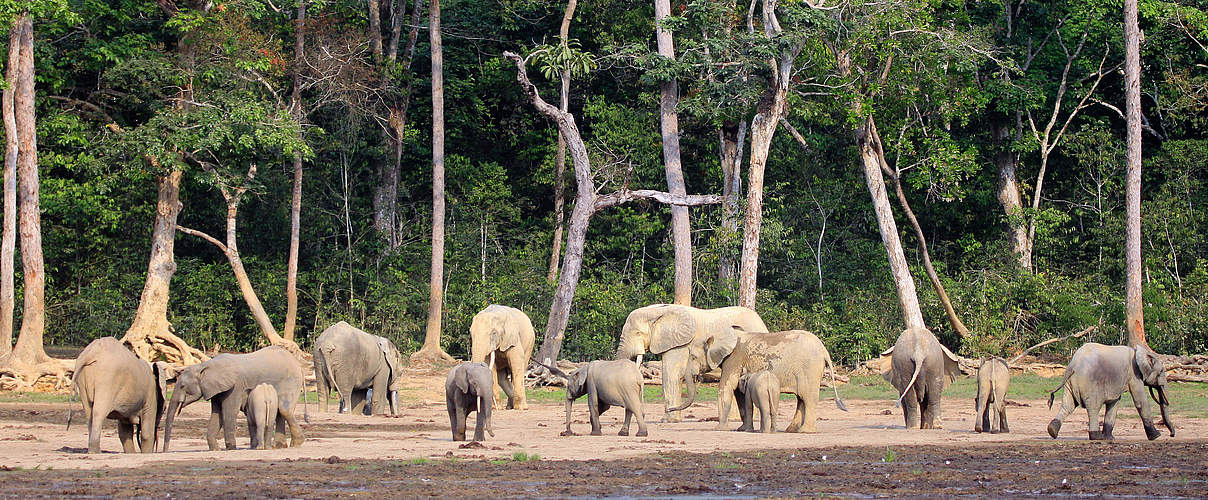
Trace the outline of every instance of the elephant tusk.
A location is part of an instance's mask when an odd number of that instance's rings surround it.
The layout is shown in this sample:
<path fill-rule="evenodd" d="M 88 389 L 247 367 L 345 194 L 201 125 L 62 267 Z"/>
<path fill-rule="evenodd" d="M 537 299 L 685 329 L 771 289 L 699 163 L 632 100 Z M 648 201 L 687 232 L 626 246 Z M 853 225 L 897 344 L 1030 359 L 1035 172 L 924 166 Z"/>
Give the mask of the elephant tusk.
<path fill-rule="evenodd" d="M 642 364 L 644 355 L 640 354 L 636 357 L 636 365 L 640 368 Z"/>

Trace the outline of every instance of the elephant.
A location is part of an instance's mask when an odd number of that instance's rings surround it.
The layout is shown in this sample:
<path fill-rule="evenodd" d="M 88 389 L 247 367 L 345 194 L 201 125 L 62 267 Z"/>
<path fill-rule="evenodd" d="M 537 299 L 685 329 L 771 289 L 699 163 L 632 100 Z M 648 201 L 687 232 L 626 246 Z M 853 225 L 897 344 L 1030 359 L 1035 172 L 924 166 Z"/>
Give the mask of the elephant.
<path fill-rule="evenodd" d="M 893 347 L 883 352 L 881 356 L 892 356 L 891 369 L 882 375 L 899 391 L 898 405 L 902 406 L 906 428 L 941 429 L 942 391 L 959 375 L 959 362 L 957 357 L 939 342 L 932 332 L 922 327 L 904 329 Z"/>
<path fill-rule="evenodd" d="M 168 366 L 162 362 L 152 364 L 138 358 L 115 337 L 103 337 L 93 341 L 80 353 L 75 362 L 72 383 L 81 401 L 89 427 L 88 453 L 99 453 L 102 424 L 105 419 L 117 419 L 119 438 L 126 453 L 142 452 L 149 453 L 155 451 L 159 423 L 164 411 Z M 134 440 L 136 429 L 139 437 L 137 451 Z"/>
<path fill-rule="evenodd" d="M 1175 437 L 1175 428 L 1168 413 L 1167 380 L 1163 363 L 1153 351 L 1143 346 L 1108 346 L 1096 343 L 1086 343 L 1075 352 L 1067 366 L 1062 383 L 1050 393 L 1049 404 L 1051 409 L 1056 391 L 1065 389 L 1060 411 L 1047 427 L 1049 435 L 1056 440 L 1064 419 L 1079 406 L 1084 407 L 1088 414 L 1088 432 L 1090 440 L 1112 440 L 1116 417 L 1116 409 L 1124 390 L 1128 390 L 1139 413 L 1148 439 L 1155 440 L 1161 435 L 1152 422 L 1152 412 L 1145 389 L 1149 388 L 1149 395 L 1159 404 L 1162 417 L 1171 437 Z M 1101 426 L 1099 420 L 1099 412 L 1106 405 L 1106 409 Z"/>
<path fill-rule="evenodd" d="M 453 441 L 464 441 L 466 437 L 466 423 L 468 412 L 477 411 L 477 419 L 473 441 L 485 441 L 484 431 L 494 437 L 491 419 L 493 403 L 491 398 L 493 386 L 492 373 L 487 364 L 476 362 L 464 362 L 451 368 L 447 377 L 445 391 L 446 405 L 450 421 Z"/>
<path fill-rule="evenodd" d="M 657 304 L 636 309 L 629 314 L 623 327 L 615 359 L 635 360 L 639 366 L 646 352 L 662 355 L 662 385 L 666 410 L 664 420 L 668 422 L 678 422 L 682 419 L 679 410 L 671 410 L 681 403 L 681 380 L 686 384 L 688 393 L 695 394 L 695 377 L 719 367 L 724 359 L 734 350 L 738 337 L 732 326 L 737 326 L 747 332 L 768 332 L 767 327 L 755 311 L 744 307 L 726 307 L 714 309 L 702 309 L 681 305 Z"/>
<path fill-rule="evenodd" d="M 295 408 L 304 386 L 302 371 L 298 362 L 290 352 L 280 346 L 269 346 L 248 354 L 221 354 L 207 361 L 183 368 L 177 376 L 174 392 L 168 406 L 163 449 L 168 450 L 174 419 L 185 406 L 204 398 L 211 403 L 211 413 L 206 433 L 207 444 L 211 451 L 219 450 L 216 437 L 218 428 L 222 427 L 226 449 L 236 449 L 235 432 L 238 413 L 243 407 L 249 391 L 261 383 L 272 385 L 278 394 L 278 406 L 275 441 L 284 441 L 287 426 L 290 434 L 290 446 L 300 446 L 304 441 L 304 436 L 294 416 Z"/>
<path fill-rule="evenodd" d="M 398 416 L 398 403 L 397 396 L 402 387 L 401 356 L 394 344 L 386 338 L 370 334 L 341 321 L 325 329 L 313 344 L 314 368 L 321 412 L 330 410 L 327 396 L 334 387 L 339 396 L 338 411 L 351 411 L 355 414 L 362 413 L 368 389 L 372 389 L 371 414 L 385 414 L 388 399 L 390 415 Z"/>
<path fill-rule="evenodd" d="M 471 354 L 470 361 L 486 363 L 492 367 L 493 389 L 493 405 L 496 410 L 505 408 L 497 395 L 501 387 L 508 399 L 506 409 L 528 410 L 524 379 L 535 343 L 535 331 L 529 317 L 518 309 L 493 303 L 474 316 L 470 329 L 471 337 Z"/>
<path fill-rule="evenodd" d="M 1010 380 L 1010 372 L 1008 364 L 1003 358 L 995 357 L 983 361 L 977 372 L 977 393 L 975 401 L 976 409 L 974 432 L 1010 433 L 1006 413 L 1006 396 Z M 990 418 L 993 414 L 998 418 Z"/>
<path fill-rule="evenodd" d="M 776 415 L 780 392 L 780 383 L 775 374 L 768 370 L 762 370 L 758 372 L 745 374 L 740 378 L 736 387 L 735 394 L 742 416 L 743 422 L 753 421 L 753 412 L 756 408 L 760 413 L 760 433 L 776 433 Z"/>
<path fill-rule="evenodd" d="M 567 437 L 575 435 L 571 428 L 573 402 L 584 395 L 588 395 L 589 416 L 592 428 L 591 435 L 596 436 L 602 435 L 599 416 L 613 406 L 621 406 L 625 408 L 624 421 L 618 435 L 629 436 L 631 418 L 636 418 L 638 430 L 635 436 L 640 437 L 648 436 L 648 430 L 644 419 L 643 400 L 643 378 L 637 365 L 628 360 L 595 360 L 567 374 L 556 367 L 537 362 L 550 370 L 553 374 L 566 380 L 566 430 L 560 434 Z"/>
<path fill-rule="evenodd" d="M 273 444 L 275 418 L 278 412 L 277 404 L 278 396 L 275 389 L 272 385 L 261 383 L 249 392 L 244 408 L 247 421 L 247 425 L 251 439 L 251 449 L 271 449 Z"/>
<path fill-rule="evenodd" d="M 730 405 L 742 374 L 767 370 L 772 372 L 780 383 L 780 391 L 797 395 L 797 410 L 785 432 L 816 432 L 817 406 L 821 381 L 826 369 L 830 369 L 836 404 L 840 409 L 847 411 L 838 393 L 834 377 L 834 368 L 828 350 L 814 334 L 803 330 L 793 330 L 773 333 L 761 332 L 746 332 L 737 327 L 731 327 L 737 340 L 734 351 L 722 361 L 718 393 L 718 431 L 727 429 Z M 738 431 L 754 431 L 752 415 L 746 414 Z M 681 410 L 691 405 L 695 398 L 695 392 L 689 392 L 690 402 L 671 410 Z"/>

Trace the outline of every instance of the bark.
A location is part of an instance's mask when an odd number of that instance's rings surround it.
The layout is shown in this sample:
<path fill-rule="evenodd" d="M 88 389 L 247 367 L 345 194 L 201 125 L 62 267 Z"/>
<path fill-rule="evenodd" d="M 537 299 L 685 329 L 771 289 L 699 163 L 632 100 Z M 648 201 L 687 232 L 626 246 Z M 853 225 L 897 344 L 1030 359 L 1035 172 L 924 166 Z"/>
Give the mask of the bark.
<path fill-rule="evenodd" d="M 1124 0 L 1125 57 L 1125 81 L 1127 130 L 1126 217 L 1125 253 L 1126 257 L 1126 327 L 1130 345 L 1148 347 L 1144 326 L 1142 289 L 1141 226 L 1141 113 L 1139 83 L 1140 77 L 1138 10 L 1138 0 Z"/>
<path fill-rule="evenodd" d="M 443 60 L 440 21 L 440 0 L 432 0 L 430 6 L 430 25 L 432 100 L 433 195 L 432 250 L 430 280 L 430 297 L 424 343 L 421 349 L 411 356 L 411 361 L 452 360 L 451 356 L 444 352 L 440 345 L 443 298 L 443 278 L 445 198 L 444 187 L 444 126 Z"/>
<path fill-rule="evenodd" d="M 565 169 L 566 139 L 559 130 L 555 165 L 554 212 L 555 224 L 549 265 L 547 273 L 547 281 L 552 282 L 557 280 L 564 220 L 565 196 Z M 567 49 L 569 26 L 577 5 L 577 0 L 569 0 L 560 27 L 560 42 L 563 50 Z M 564 67 L 561 72 L 560 103 L 560 110 L 564 113 L 568 112 L 570 79 L 571 75 L 569 67 Z"/>
<path fill-rule="evenodd" d="M 397 203 L 402 166 L 403 138 L 407 120 L 409 105 L 414 79 L 408 79 L 400 101 L 391 105 L 389 111 L 388 124 L 392 134 L 384 134 L 393 147 L 393 161 L 388 164 L 379 164 L 378 175 L 381 181 L 374 191 L 373 201 L 374 211 L 374 228 L 380 233 L 386 235 L 389 248 L 393 249 L 400 243 L 398 233 Z M 422 0 L 415 0 L 411 14 L 411 25 L 401 64 L 404 70 L 409 70 L 418 36 L 420 17 L 422 10 Z M 396 57 L 396 40 L 392 40 L 388 57 L 393 62 Z M 395 28 L 401 29 L 400 16 L 396 16 Z"/>
<path fill-rule="evenodd" d="M 738 233 L 739 221 L 738 217 L 741 187 L 741 164 L 747 128 L 747 122 L 743 120 L 736 125 L 730 121 L 719 129 L 720 161 L 723 178 L 723 207 L 722 220 L 723 234 L 728 238 Z M 733 257 L 727 248 L 723 248 L 722 254 L 719 258 L 719 273 L 718 277 L 720 285 L 732 289 L 737 271 Z"/>
<path fill-rule="evenodd" d="M 886 250 L 906 328 L 926 328 L 918 301 L 916 289 L 899 238 L 898 231 L 887 195 L 881 168 L 882 160 L 877 153 L 875 145 L 875 124 L 870 116 L 856 134 L 856 141 L 867 186 L 871 196 L 883 244 Z"/>
<path fill-rule="evenodd" d="M 380 0 L 368 0 L 369 42 L 371 52 L 379 61 L 383 55 L 383 47 L 380 18 L 381 6 Z"/>
<path fill-rule="evenodd" d="M 998 170 L 997 197 L 1008 219 L 1008 238 L 1011 252 L 1020 268 L 1031 272 L 1031 248 L 1028 244 L 1027 230 L 1024 223 L 1024 211 L 1020 194 L 1018 176 L 1019 154 L 1010 150 L 1008 146 L 1011 129 L 1005 124 L 995 124 L 993 130 L 994 141 L 1000 148 L 994 159 Z"/>
<path fill-rule="evenodd" d="M 660 118 L 666 179 L 669 193 L 679 195 L 686 195 L 686 190 L 681 164 L 678 119 L 676 109 L 678 102 L 678 80 L 673 78 L 661 84 Z M 671 214 L 675 269 L 674 274 L 674 304 L 690 305 L 692 288 L 692 255 L 689 212 L 686 206 L 672 205 Z M 670 0 L 655 0 L 656 37 L 659 56 L 675 61 L 673 34 L 662 25 L 670 15 Z"/>
<path fill-rule="evenodd" d="M 10 85 L 3 93 L 0 112 L 3 116 L 6 144 L 3 180 L 3 217 L 2 240 L 0 240 L 0 358 L 12 352 L 13 338 L 14 298 L 14 258 L 16 235 L 17 206 L 16 202 L 17 160 L 19 149 L 14 112 L 14 97 L 15 89 Z M 6 80 L 11 83 L 16 81 L 20 42 L 19 37 L 20 31 L 15 24 L 10 31 L 9 52 Z"/>
<path fill-rule="evenodd" d="M 293 184 L 290 217 L 291 222 L 289 255 L 287 265 L 287 278 L 286 291 L 287 309 L 283 332 L 283 338 L 294 342 L 298 307 L 297 279 L 300 239 L 300 221 L 303 173 L 303 161 L 300 153 L 295 153 L 293 159 Z M 302 65 L 305 58 L 305 38 L 306 0 L 298 0 L 295 24 L 295 58 L 293 72 L 293 86 L 291 98 L 291 111 L 294 118 L 300 125 L 305 118 L 300 94 Z M 303 141 L 301 127 L 298 128 L 298 140 Z"/>
<path fill-rule="evenodd" d="M 147 276 L 137 311 L 130 327 L 121 340 L 141 359 L 153 361 L 161 357 L 171 363 L 185 365 L 194 364 L 209 359 L 204 353 L 190 346 L 174 334 L 167 317 L 170 295 L 170 283 L 177 267 L 174 258 L 174 240 L 178 216 L 182 207 L 179 197 L 179 188 L 183 172 L 176 170 L 157 178 L 158 190 L 157 210 L 154 224 Z"/>

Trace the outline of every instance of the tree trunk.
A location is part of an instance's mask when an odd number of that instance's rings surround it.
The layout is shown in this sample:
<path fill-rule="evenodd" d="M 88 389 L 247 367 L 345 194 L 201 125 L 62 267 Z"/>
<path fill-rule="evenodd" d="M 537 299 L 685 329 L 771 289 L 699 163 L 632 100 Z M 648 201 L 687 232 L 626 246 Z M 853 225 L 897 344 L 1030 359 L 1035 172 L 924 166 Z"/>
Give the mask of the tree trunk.
<path fill-rule="evenodd" d="M 379 164 L 378 177 L 382 180 L 374 190 L 373 202 L 374 212 L 374 229 L 386 236 L 388 247 L 394 249 L 399 243 L 398 229 L 397 204 L 402 165 L 403 137 L 406 125 L 412 88 L 415 79 L 408 77 L 401 101 L 390 105 L 388 123 L 394 135 L 384 133 L 388 141 L 393 147 L 393 161 L 389 164 Z M 420 16 L 422 12 L 422 0 L 415 0 L 411 14 L 411 26 L 404 52 L 402 66 L 404 70 L 408 70 L 412 61 L 418 35 Z M 388 57 L 393 62 L 396 57 L 396 40 L 392 40 Z M 401 29 L 401 24 L 396 15 L 395 29 Z"/>
<path fill-rule="evenodd" d="M 1020 267 L 1027 271 L 1031 271 L 1031 247 L 1028 242 L 1024 211 L 1021 199 L 1017 175 L 1019 160 L 1019 154 L 1008 149 L 1011 130 L 1005 123 L 993 125 L 993 136 L 996 144 L 1000 149 L 996 155 L 995 161 L 998 169 L 997 196 L 1007 218 L 1009 244 L 1011 252 Z"/>
<path fill-rule="evenodd" d="M 771 143 L 780 119 L 786 111 L 787 81 L 784 85 L 778 85 L 769 89 L 761 99 L 757 113 L 751 122 L 751 147 L 746 212 L 744 227 L 739 288 L 739 305 L 753 309 L 756 307 L 757 273 L 762 215 L 762 197 L 764 174 Z"/>
<path fill-rule="evenodd" d="M 660 118 L 665 172 L 669 193 L 677 195 L 687 195 L 681 166 L 678 119 L 676 108 L 678 104 L 678 81 L 673 78 L 661 84 Z M 674 275 L 674 304 L 691 305 L 693 273 L 689 212 L 687 207 L 672 205 L 671 216 L 675 266 Z M 670 15 L 670 0 L 655 0 L 656 37 L 659 56 L 675 61 L 673 34 L 662 25 Z"/>
<path fill-rule="evenodd" d="M 886 250 L 906 328 L 925 328 L 915 286 L 900 242 L 897 228 L 886 192 L 884 180 L 881 171 L 881 161 L 875 149 L 875 124 L 870 116 L 856 134 L 856 141 L 867 186 L 869 190 L 883 243 Z"/>
<path fill-rule="evenodd" d="M 594 213 L 594 188 L 590 182 L 586 184 L 580 184 L 570 218 L 564 259 L 558 285 L 551 306 L 542 344 L 535 359 L 550 365 L 558 359 L 569 317 L 570 308 L 581 272 L 586 234 L 591 218 Z M 589 190 L 585 192 L 583 186 Z"/>
<path fill-rule="evenodd" d="M 16 237 L 17 206 L 16 202 L 17 184 L 16 168 L 19 150 L 14 107 L 14 96 L 15 90 L 11 85 L 4 90 L 0 106 L 3 118 L 6 141 L 6 147 L 3 180 L 3 219 L 2 240 L 0 240 L 0 359 L 10 353 L 13 345 L 14 293 L 14 257 Z M 16 81 L 19 62 L 20 32 L 15 21 L 10 33 L 8 61 L 6 80 L 11 83 Z"/>
<path fill-rule="evenodd" d="M 444 352 L 440 345 L 443 298 L 443 275 L 445 202 L 444 183 L 444 125 L 443 66 L 440 20 L 440 0 L 432 0 L 430 6 L 431 75 L 432 108 L 433 196 L 432 249 L 430 280 L 430 298 L 424 344 L 421 349 L 411 356 L 412 361 L 452 360 L 451 356 Z"/>
<path fill-rule="evenodd" d="M 383 55 L 383 47 L 380 18 L 381 6 L 380 0 L 368 0 L 369 42 L 371 51 L 377 60 L 381 59 Z"/>
<path fill-rule="evenodd" d="M 209 359 L 204 353 L 190 346 L 174 334 L 167 318 L 170 294 L 170 283 L 177 267 L 174 261 L 174 240 L 178 216 L 182 207 L 179 197 L 179 188 L 182 176 L 182 171 L 175 170 L 157 178 L 158 197 L 147 276 L 138 307 L 131 325 L 121 340 L 140 358 L 149 361 L 162 357 L 171 363 L 189 365 Z"/>
<path fill-rule="evenodd" d="M 557 149 L 557 155 L 555 161 L 554 213 L 555 223 L 549 265 L 547 273 L 547 281 L 552 282 L 557 280 L 564 220 L 565 190 L 565 169 L 566 139 L 559 130 Z M 569 0 L 560 27 L 560 42 L 563 50 L 567 49 L 569 29 L 577 4 L 577 0 Z M 564 113 L 568 112 L 569 106 L 569 93 L 571 74 L 569 66 L 564 66 L 561 71 L 560 104 L 559 109 Z"/>
<path fill-rule="evenodd" d="M 747 126 L 747 122 L 743 120 L 736 125 L 729 121 L 719 129 L 720 161 L 723 178 L 723 203 L 722 224 L 724 238 L 727 242 L 738 233 L 739 222 L 738 217 L 741 186 L 741 165 Z M 737 271 L 728 245 L 723 245 L 719 259 L 719 285 L 732 290 Z"/>
<path fill-rule="evenodd" d="M 1141 115 L 1139 84 L 1140 64 L 1139 49 L 1138 0 L 1124 0 L 1126 116 L 1127 122 L 1126 225 L 1126 301 L 1125 308 L 1129 345 L 1148 347 L 1144 326 L 1141 272 L 1143 262 L 1141 256 Z"/>
<path fill-rule="evenodd" d="M 289 252 L 287 266 L 287 278 L 286 291 L 287 309 L 283 332 L 283 337 L 291 342 L 295 341 L 295 333 L 298 303 L 297 288 L 297 279 L 300 239 L 300 218 L 302 194 L 303 164 L 301 154 L 295 153 L 293 159 L 293 183 L 290 218 L 291 223 Z M 301 80 L 301 69 L 305 56 L 305 36 L 306 0 L 298 0 L 295 27 L 295 54 L 291 108 L 293 117 L 300 125 L 305 118 L 300 94 Z M 301 126 L 298 130 L 299 140 L 303 141 Z"/>

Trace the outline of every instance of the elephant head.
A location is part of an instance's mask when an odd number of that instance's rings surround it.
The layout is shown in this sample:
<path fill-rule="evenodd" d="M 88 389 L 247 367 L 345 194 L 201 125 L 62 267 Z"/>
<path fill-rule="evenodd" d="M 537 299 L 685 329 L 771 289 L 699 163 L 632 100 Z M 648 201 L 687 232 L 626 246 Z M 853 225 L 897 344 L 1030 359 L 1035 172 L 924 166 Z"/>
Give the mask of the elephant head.
<path fill-rule="evenodd" d="M 388 397 L 392 415 L 398 415 L 398 392 L 402 389 L 401 354 L 393 343 L 389 340 L 383 337 L 378 337 L 378 347 L 389 370 Z"/>
<path fill-rule="evenodd" d="M 167 406 L 163 450 L 168 451 L 174 419 L 185 407 L 201 399 L 208 400 L 235 387 L 238 382 L 238 375 L 235 370 L 230 369 L 222 364 L 222 356 L 218 356 L 209 361 L 187 367 L 181 370 L 176 378 L 176 382 L 172 397 Z"/>
<path fill-rule="evenodd" d="M 512 325 L 511 329 L 507 323 L 512 320 L 503 306 L 492 305 L 474 317 L 470 329 L 472 340 L 472 349 L 471 360 L 478 362 L 486 362 L 489 354 L 496 351 L 507 351 L 521 344 L 518 325 Z"/>
<path fill-rule="evenodd" d="M 478 369 L 474 370 L 460 369 L 454 376 L 453 383 L 457 390 L 463 393 L 472 394 L 477 398 L 478 407 L 477 411 L 483 416 L 483 429 L 493 438 L 492 411 L 494 399 L 493 388 L 494 383 L 489 371 Z"/>
<path fill-rule="evenodd" d="M 1170 433 L 1171 438 L 1175 435 L 1175 429 L 1168 413 L 1169 401 L 1167 395 L 1167 377 L 1163 363 L 1156 353 L 1146 347 L 1140 346 L 1135 349 L 1134 364 L 1138 376 L 1149 389 L 1151 397 L 1158 403 L 1164 423 Z"/>

